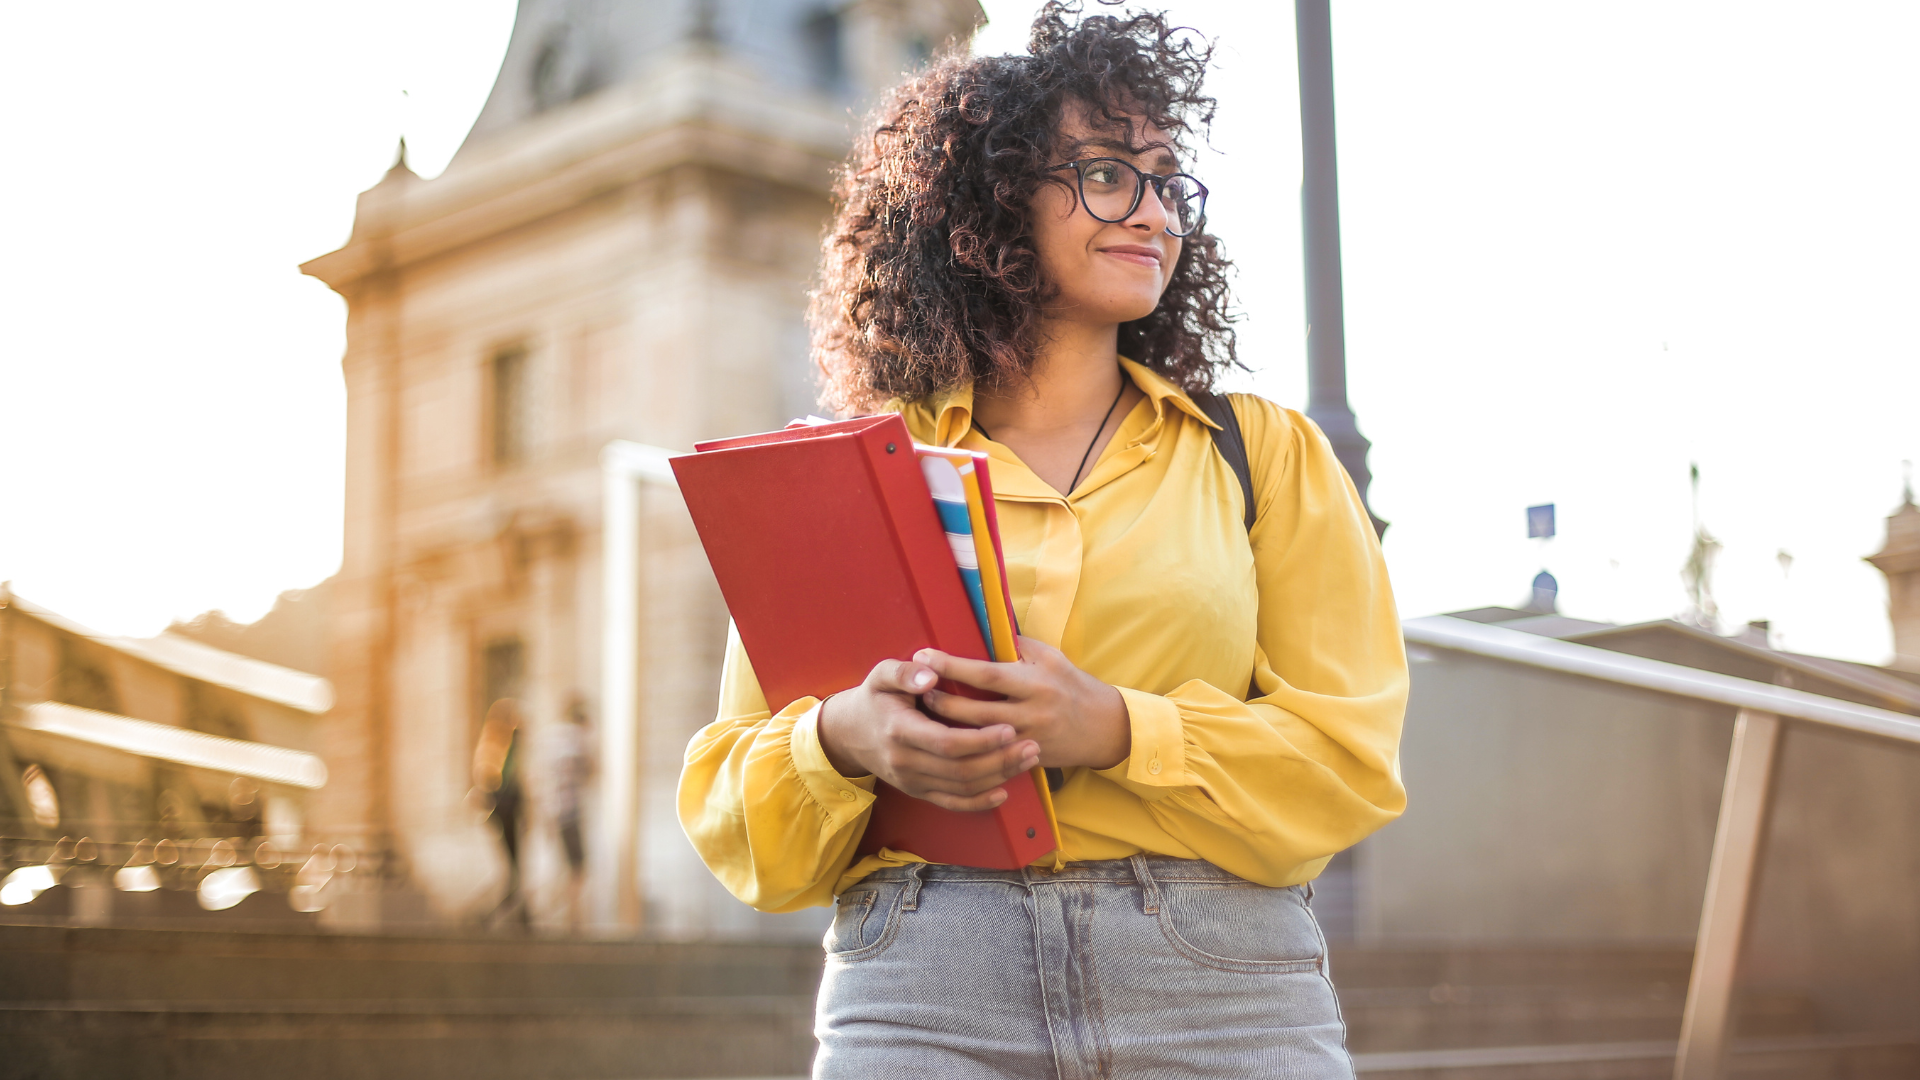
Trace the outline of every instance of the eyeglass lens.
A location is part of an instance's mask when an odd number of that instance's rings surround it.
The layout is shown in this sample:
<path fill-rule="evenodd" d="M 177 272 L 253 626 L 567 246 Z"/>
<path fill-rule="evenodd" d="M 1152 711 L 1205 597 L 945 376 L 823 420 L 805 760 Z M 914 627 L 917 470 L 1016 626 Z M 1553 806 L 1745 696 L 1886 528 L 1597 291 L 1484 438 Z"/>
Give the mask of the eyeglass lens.
<path fill-rule="evenodd" d="M 1094 159 L 1079 166 L 1081 194 L 1088 210 L 1097 219 L 1111 223 L 1123 221 L 1137 209 L 1146 181 L 1144 174 L 1128 163 L 1115 159 Z M 1206 190 L 1187 174 L 1173 174 L 1161 184 L 1159 192 L 1161 202 L 1169 217 L 1168 231 L 1177 236 L 1187 235 L 1198 225 L 1204 206 Z"/>

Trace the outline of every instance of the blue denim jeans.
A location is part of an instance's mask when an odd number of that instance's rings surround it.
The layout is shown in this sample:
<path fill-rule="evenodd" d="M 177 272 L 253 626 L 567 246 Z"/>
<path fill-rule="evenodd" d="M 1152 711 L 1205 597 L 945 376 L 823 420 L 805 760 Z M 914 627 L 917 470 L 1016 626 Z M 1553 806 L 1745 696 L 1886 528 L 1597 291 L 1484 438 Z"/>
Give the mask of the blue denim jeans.
<path fill-rule="evenodd" d="M 1201 861 L 1138 855 L 1131 859 L 1072 864 L 1062 871 L 992 871 L 946 866 L 911 866 L 878 871 L 841 895 L 825 944 L 828 956 L 817 1008 L 815 1080 L 865 1080 L 905 1077 L 1113 1080 L 1278 1077 L 1324 1080 L 1353 1078 L 1342 1018 L 1327 971 L 1325 940 L 1308 906 L 1309 887 L 1261 887 Z"/>

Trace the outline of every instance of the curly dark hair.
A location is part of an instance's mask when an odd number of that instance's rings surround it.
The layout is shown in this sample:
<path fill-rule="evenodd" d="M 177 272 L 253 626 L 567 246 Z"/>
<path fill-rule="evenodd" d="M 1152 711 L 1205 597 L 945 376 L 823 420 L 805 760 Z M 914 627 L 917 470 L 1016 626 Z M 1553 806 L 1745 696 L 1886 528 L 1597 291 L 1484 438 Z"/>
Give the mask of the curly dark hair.
<path fill-rule="evenodd" d="M 915 400 L 963 384 L 1004 385 L 1024 378 L 1031 365 L 1050 284 L 1041 280 L 1029 207 L 1041 184 L 1065 182 L 1054 171 L 1062 112 L 1073 101 L 1086 104 L 1089 124 L 1133 140 L 1134 122 L 1143 117 L 1186 150 L 1185 138 L 1209 129 L 1216 103 L 1200 89 L 1213 47 L 1155 13 L 1085 16 L 1073 0 L 1050 0 L 1032 24 L 1029 56 L 946 57 L 893 91 L 872 116 L 871 136 L 860 142 L 835 182 L 837 211 L 824 239 L 821 277 L 809 314 L 815 356 L 831 403 L 846 410 L 872 409 L 891 399 Z M 1119 351 L 1190 391 L 1207 390 L 1220 370 L 1236 362 L 1227 278 L 1231 265 L 1203 224 L 1185 239 L 1169 284 L 1153 313 L 1119 327 Z"/>

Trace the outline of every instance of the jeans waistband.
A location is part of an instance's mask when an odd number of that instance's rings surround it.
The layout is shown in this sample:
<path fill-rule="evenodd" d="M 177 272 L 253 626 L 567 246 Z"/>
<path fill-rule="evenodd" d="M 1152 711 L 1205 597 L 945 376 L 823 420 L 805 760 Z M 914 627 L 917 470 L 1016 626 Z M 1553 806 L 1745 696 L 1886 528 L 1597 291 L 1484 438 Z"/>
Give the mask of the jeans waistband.
<path fill-rule="evenodd" d="M 1156 882 L 1207 882 L 1249 884 L 1246 880 L 1206 861 L 1142 854 L 1125 859 L 1103 860 L 1070 863 L 1058 871 L 1032 867 L 1015 870 L 998 870 L 939 864 L 913 864 L 883 868 L 872 873 L 865 880 L 879 882 L 910 880 L 922 882 L 941 881 L 999 881 L 1014 884 L 1035 884 L 1077 882 L 1137 883 L 1150 888 Z"/>

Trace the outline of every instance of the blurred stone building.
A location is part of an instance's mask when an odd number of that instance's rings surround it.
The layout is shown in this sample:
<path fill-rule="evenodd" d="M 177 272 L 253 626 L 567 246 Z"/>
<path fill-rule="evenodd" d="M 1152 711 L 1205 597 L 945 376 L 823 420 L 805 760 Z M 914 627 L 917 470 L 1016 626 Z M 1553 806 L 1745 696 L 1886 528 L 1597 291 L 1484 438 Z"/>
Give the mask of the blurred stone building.
<path fill-rule="evenodd" d="M 1887 520 L 1887 538 L 1882 550 L 1867 559 L 1887 578 L 1889 594 L 1889 614 L 1892 625 L 1895 657 L 1892 666 L 1907 672 L 1920 673 L 1920 507 L 1915 504 L 1911 481 L 1909 476 L 1902 504 Z"/>
<path fill-rule="evenodd" d="M 603 602 L 604 449 L 617 440 L 684 451 L 697 439 L 770 428 L 815 408 L 802 315 L 828 205 L 829 175 L 848 147 L 851 115 L 904 73 L 969 34 L 982 16 L 974 0 L 522 0 L 496 85 L 465 143 L 442 176 L 423 182 L 401 157 L 379 184 L 362 194 L 347 245 L 302 267 L 347 299 L 348 456 L 344 567 L 332 584 L 328 672 L 339 691 L 325 734 L 331 780 L 317 813 L 333 832 L 395 855 L 441 918 L 465 918 L 496 903 L 504 872 L 497 841 L 466 801 L 477 726 L 494 700 L 522 701 L 532 808 L 526 860 L 535 920 L 558 918 L 560 854 L 542 804 L 542 756 L 565 709 L 584 702 L 600 751 L 601 803 L 587 803 L 593 924 L 682 935 L 768 932 L 709 881 L 671 820 L 671 798 L 685 739 L 712 715 L 726 616 L 678 497 L 667 485 L 637 496 L 638 595 Z M 603 645 L 631 641 L 635 682 L 632 714 L 602 715 Z M 606 637 L 606 618 L 632 605 L 639 625 Z"/>
<path fill-rule="evenodd" d="M 0 907 L 8 921 L 71 921 L 77 924 L 189 923 L 217 913 L 221 924 L 309 926 L 317 906 L 287 896 L 315 835 L 307 821 L 328 774 L 318 755 L 319 729 L 333 698 L 326 679 L 213 647 L 172 632 L 145 639 L 101 634 L 18 597 L 0 583 L 0 878 Z M 194 901 L 193 892 L 210 870 L 245 867 L 246 891 L 230 904 Z"/>

